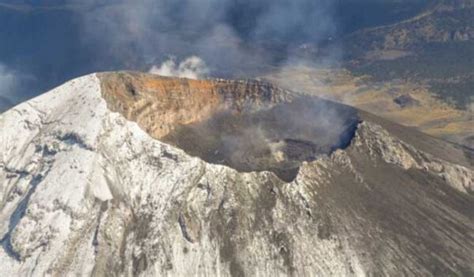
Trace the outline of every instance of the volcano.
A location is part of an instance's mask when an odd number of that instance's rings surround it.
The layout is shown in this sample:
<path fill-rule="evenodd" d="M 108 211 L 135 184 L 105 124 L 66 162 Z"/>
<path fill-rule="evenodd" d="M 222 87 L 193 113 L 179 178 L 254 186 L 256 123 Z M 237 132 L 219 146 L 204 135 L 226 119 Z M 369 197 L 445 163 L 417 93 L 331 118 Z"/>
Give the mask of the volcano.
<path fill-rule="evenodd" d="M 135 72 L 107 72 L 81 77 L 0 114 L 2 128 L 0 172 L 0 274 L 6 276 L 80 275 L 173 276 L 269 276 L 284 275 L 307 276 L 424 275 L 472 275 L 474 271 L 474 150 L 442 141 L 347 106 L 285 90 L 260 81 L 196 80 L 163 77 Z"/>

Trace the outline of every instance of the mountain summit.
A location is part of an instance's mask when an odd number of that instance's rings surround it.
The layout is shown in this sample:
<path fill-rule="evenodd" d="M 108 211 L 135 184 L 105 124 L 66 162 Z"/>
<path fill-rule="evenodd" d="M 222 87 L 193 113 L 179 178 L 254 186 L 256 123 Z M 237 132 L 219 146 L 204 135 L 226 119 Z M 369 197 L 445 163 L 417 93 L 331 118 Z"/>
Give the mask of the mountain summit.
<path fill-rule="evenodd" d="M 207 276 L 348 275 L 470 275 L 474 273 L 474 150 L 436 139 L 347 106 L 301 95 L 256 81 L 200 80 L 175 79 L 130 72 L 92 74 L 76 79 L 1 114 L 0 161 L 0 276 L 45 275 Z"/>

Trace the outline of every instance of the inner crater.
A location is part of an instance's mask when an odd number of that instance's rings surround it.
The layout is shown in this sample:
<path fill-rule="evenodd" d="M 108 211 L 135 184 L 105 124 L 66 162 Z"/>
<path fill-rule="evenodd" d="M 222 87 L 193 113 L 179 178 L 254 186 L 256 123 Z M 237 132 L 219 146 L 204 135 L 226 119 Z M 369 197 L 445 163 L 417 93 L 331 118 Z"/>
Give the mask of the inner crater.
<path fill-rule="evenodd" d="M 353 137 L 359 121 L 356 110 L 349 107 L 320 99 L 315 97 L 299 96 L 262 82 L 254 81 L 194 80 L 161 77 L 147 74 L 125 72 L 123 73 L 105 73 L 100 76 L 102 83 L 102 92 L 110 109 L 121 113 L 128 119 L 136 122 L 153 137 L 182 149 L 190 155 L 199 157 L 207 162 L 229 166 L 241 172 L 266 171 L 274 172 L 279 178 L 287 182 L 294 180 L 303 161 L 314 161 L 321 155 L 327 155 L 337 149 L 347 147 Z"/>

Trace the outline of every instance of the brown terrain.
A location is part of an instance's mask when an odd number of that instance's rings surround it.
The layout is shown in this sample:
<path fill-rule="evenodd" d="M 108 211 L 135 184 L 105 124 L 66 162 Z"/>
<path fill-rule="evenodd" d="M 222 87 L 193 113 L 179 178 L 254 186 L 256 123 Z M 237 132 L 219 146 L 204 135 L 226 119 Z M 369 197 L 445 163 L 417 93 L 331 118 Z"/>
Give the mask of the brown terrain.
<path fill-rule="evenodd" d="M 389 24 L 363 28 L 344 36 L 343 40 L 344 57 L 341 69 L 322 69 L 301 65 L 288 66 L 279 71 L 264 76 L 264 78 L 282 87 L 317 95 L 354 106 L 407 126 L 414 127 L 428 134 L 473 148 L 474 144 L 474 112 L 473 73 L 472 62 L 474 50 L 474 0 L 444 0 L 434 1 L 417 15 Z"/>
<path fill-rule="evenodd" d="M 283 68 L 281 71 L 267 75 L 264 79 L 283 87 L 347 104 L 375 114 L 406 126 L 414 127 L 428 134 L 471 147 L 474 146 L 473 136 L 474 132 L 474 117 L 472 108 L 468 109 L 460 109 L 435 97 L 428 87 L 417 83 L 404 80 L 396 80 L 381 82 L 372 81 L 370 76 L 354 76 L 349 70 L 339 70 L 319 69 L 307 66 L 292 66 Z"/>

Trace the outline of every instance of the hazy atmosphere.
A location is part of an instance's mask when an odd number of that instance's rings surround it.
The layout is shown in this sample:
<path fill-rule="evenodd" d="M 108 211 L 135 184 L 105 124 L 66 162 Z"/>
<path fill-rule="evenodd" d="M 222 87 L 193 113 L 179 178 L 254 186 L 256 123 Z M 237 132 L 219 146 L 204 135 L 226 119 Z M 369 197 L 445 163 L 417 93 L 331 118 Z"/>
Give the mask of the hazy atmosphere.
<path fill-rule="evenodd" d="M 299 0 L 295 1 L 277 0 L 205 0 L 199 1 L 175 0 L 103 1 L 99 4 L 95 1 L 60 0 L 54 1 L 9 1 L 1 0 L 0 5 L 0 94 L 3 103 L 17 103 L 40 93 L 69 79 L 92 72 L 124 69 L 145 71 L 170 59 L 178 64 L 190 56 L 198 56 L 206 66 L 206 76 L 213 77 L 233 76 L 238 77 L 253 77 L 286 63 L 301 60 L 311 63 L 317 63 L 317 57 L 301 57 L 300 48 L 317 52 L 319 47 L 331 45 L 325 49 L 325 55 L 320 57 L 326 63 L 337 63 L 341 57 L 344 46 L 340 43 L 332 45 L 341 35 L 359 28 L 392 21 L 399 16 L 408 16 L 424 5 L 424 1 L 399 3 L 393 0 L 378 1 L 371 6 L 365 1 L 349 0 Z M 367 7 L 374 10 L 376 17 L 365 17 Z M 392 9 L 405 5 L 414 8 L 398 11 Z M 386 6 L 377 2 L 387 2 Z"/>

